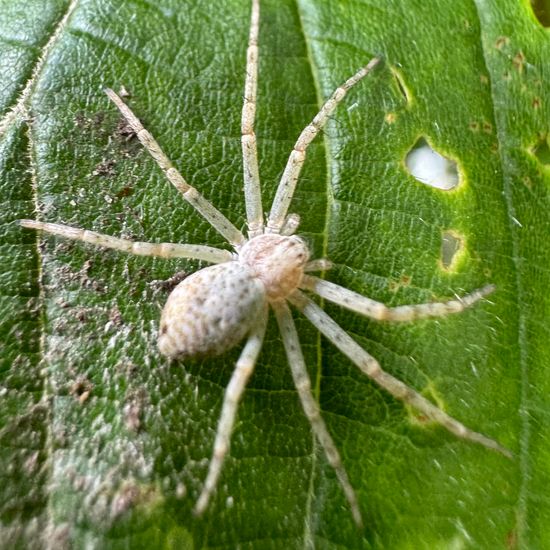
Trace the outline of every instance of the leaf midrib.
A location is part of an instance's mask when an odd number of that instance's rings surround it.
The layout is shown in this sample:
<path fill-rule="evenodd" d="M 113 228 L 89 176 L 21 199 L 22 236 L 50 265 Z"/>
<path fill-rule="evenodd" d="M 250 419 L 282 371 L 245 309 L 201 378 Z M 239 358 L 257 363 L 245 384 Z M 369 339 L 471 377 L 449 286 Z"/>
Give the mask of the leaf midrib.
<path fill-rule="evenodd" d="M 34 138 L 34 121 L 28 107 L 33 94 L 47 64 L 49 57 L 62 36 L 70 18 L 74 12 L 80 0 L 71 0 L 53 27 L 49 37 L 37 52 L 36 61 L 29 78 L 26 82 L 21 93 L 14 104 L 6 110 L 6 113 L 0 122 L 0 137 L 18 123 L 25 124 L 28 138 L 28 155 L 30 176 L 32 184 L 32 197 L 35 213 L 41 211 L 38 198 L 39 178 L 37 155 Z M 45 465 L 47 472 L 45 479 L 43 495 L 45 503 L 45 519 L 48 529 L 53 528 L 53 518 L 51 492 L 47 489 L 51 484 L 53 473 L 53 446 L 52 419 L 53 415 L 51 397 L 49 393 L 50 382 L 46 371 L 42 376 L 41 401 L 47 411 L 45 418 L 45 434 L 44 443 Z M 36 232 L 34 257 L 36 261 L 34 272 L 36 276 L 34 283 L 38 291 L 37 301 L 38 305 L 37 323 L 40 333 L 36 364 L 39 369 L 45 357 L 46 315 L 45 298 L 43 282 L 43 256 L 40 244 L 41 240 L 40 232 Z"/>

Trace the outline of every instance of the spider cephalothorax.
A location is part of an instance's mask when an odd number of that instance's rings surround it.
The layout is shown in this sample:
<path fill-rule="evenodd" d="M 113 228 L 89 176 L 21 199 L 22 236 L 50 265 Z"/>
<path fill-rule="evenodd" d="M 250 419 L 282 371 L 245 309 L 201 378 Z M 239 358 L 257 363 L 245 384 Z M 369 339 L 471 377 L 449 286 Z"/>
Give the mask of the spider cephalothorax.
<path fill-rule="evenodd" d="M 414 407 L 427 418 L 439 423 L 455 435 L 508 455 L 508 451 L 493 440 L 464 426 L 414 390 L 384 371 L 374 357 L 361 347 L 303 291 L 309 292 L 362 315 L 384 321 L 409 321 L 420 318 L 443 316 L 461 311 L 494 290 L 490 285 L 458 299 L 442 302 L 389 308 L 383 304 L 307 273 L 329 267 L 327 259 L 309 261 L 309 251 L 303 240 L 293 235 L 300 219 L 288 211 L 305 157 L 306 150 L 349 89 L 369 73 L 380 61 L 376 58 L 337 88 L 296 141 L 278 187 L 268 218 L 264 221 L 254 128 L 258 58 L 259 0 L 253 0 L 241 129 L 248 238 L 180 175 L 149 132 L 115 92 L 107 90 L 109 96 L 168 179 L 184 197 L 233 247 L 233 252 L 202 245 L 134 242 L 67 226 L 30 220 L 21 220 L 23 226 L 135 254 L 173 258 L 192 258 L 215 264 L 191 275 L 177 286 L 168 298 L 161 317 L 159 336 L 159 351 L 172 358 L 222 353 L 247 338 L 226 390 L 207 476 L 195 508 L 197 515 L 205 510 L 218 483 L 224 459 L 228 452 L 238 405 L 262 347 L 269 306 L 275 313 L 297 392 L 312 428 L 339 480 L 357 525 L 362 525 L 359 503 L 336 446 L 326 426 L 314 397 L 289 303 L 301 312 L 331 342 L 374 382 L 405 403 Z"/>
<path fill-rule="evenodd" d="M 265 288 L 267 299 L 271 301 L 281 300 L 286 298 L 299 287 L 304 273 L 304 269 L 309 259 L 309 251 L 305 243 L 301 238 L 294 236 L 286 236 L 268 233 L 253 238 L 244 244 L 239 253 L 239 262 L 250 269 L 254 275 L 262 282 Z"/>

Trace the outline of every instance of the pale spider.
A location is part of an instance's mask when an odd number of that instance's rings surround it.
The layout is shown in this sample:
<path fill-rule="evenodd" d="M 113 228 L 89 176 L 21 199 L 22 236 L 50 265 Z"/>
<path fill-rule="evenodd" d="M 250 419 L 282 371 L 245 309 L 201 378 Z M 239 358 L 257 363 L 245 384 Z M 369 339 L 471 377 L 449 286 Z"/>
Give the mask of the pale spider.
<path fill-rule="evenodd" d="M 270 306 L 274 311 L 296 388 L 305 413 L 329 463 L 334 469 L 358 526 L 363 524 L 356 495 L 335 445 L 320 414 L 319 406 L 313 396 L 296 329 L 288 304 L 292 304 L 331 342 L 371 379 L 391 394 L 456 435 L 509 455 L 508 451 L 493 440 L 468 428 L 438 408 L 417 392 L 381 369 L 377 361 L 364 350 L 314 302 L 303 291 L 308 291 L 357 313 L 379 320 L 405 321 L 460 312 L 494 290 L 490 285 L 449 302 L 389 307 L 330 282 L 305 273 L 328 269 L 331 263 L 327 259 L 310 260 L 307 244 L 294 234 L 300 224 L 297 214 L 287 214 L 305 157 L 306 150 L 350 88 L 364 78 L 380 61 L 376 57 L 335 90 L 308 126 L 302 131 L 290 155 L 265 224 L 262 204 L 254 124 L 256 105 L 258 61 L 259 0 L 252 0 L 252 7 L 241 131 L 248 238 L 181 176 L 152 136 L 112 89 L 106 92 L 168 179 L 191 205 L 230 243 L 234 252 L 202 245 L 135 242 L 68 226 L 21 219 L 22 226 L 138 255 L 196 259 L 216 264 L 200 270 L 179 283 L 169 296 L 161 316 L 158 344 L 161 353 L 171 358 L 221 354 L 247 338 L 225 393 L 211 460 L 205 483 L 194 510 L 199 515 L 206 509 L 218 482 L 225 457 L 228 453 L 238 405 L 261 350 Z"/>

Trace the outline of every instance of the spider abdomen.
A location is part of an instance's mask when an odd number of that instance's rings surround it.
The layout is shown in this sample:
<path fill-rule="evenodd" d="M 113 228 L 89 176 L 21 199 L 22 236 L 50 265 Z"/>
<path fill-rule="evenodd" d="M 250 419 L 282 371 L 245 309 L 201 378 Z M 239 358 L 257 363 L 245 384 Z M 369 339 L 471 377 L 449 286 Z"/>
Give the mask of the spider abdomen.
<path fill-rule="evenodd" d="M 205 268 L 189 276 L 176 287 L 169 296 L 162 313 L 158 343 L 160 352 L 169 357 L 183 357 L 221 354 L 238 344 L 250 331 L 266 303 L 265 287 L 247 267 L 235 261 L 230 261 Z"/>

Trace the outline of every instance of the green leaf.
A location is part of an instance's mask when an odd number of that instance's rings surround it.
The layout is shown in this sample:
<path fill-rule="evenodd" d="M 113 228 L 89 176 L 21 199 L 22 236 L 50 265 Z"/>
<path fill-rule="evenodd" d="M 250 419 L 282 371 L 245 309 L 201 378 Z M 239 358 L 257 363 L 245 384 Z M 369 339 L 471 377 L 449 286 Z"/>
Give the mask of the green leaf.
<path fill-rule="evenodd" d="M 222 238 L 184 202 L 136 140 L 126 136 L 118 113 L 103 92 L 104 85 L 129 91 L 126 100 L 187 178 L 240 228 L 245 223 L 239 134 L 250 4 L 245 1 L 0 0 L 0 192 L 2 196 L 0 258 L 0 473 L 0 538 L 7 547 L 188 548 L 541 548 L 547 545 L 549 446 L 545 431 L 549 408 L 549 189 L 549 36 L 537 3 L 538 20 L 528 2 L 460 1 L 367 3 L 349 0 L 263 0 L 257 127 L 264 201 L 266 211 L 294 140 L 332 90 L 374 55 L 383 54 L 385 65 L 352 90 L 311 149 L 292 209 L 302 216 L 301 230 L 317 256 L 327 255 L 336 265 L 327 278 L 391 305 L 441 300 L 493 282 L 498 288 L 489 300 L 456 317 L 401 325 L 378 324 L 326 304 L 325 309 L 390 372 L 427 396 L 453 416 L 513 450 L 512 460 L 452 437 L 377 388 L 301 318 L 297 326 L 324 417 L 359 496 L 366 527 L 358 532 L 334 474 L 314 440 L 299 403 L 274 323 L 240 409 L 231 449 L 215 499 L 203 519 L 190 514 L 204 480 L 223 394 L 239 350 L 215 359 L 168 363 L 156 351 L 157 319 L 168 292 L 157 281 L 198 269 L 199 263 L 128 256 L 25 231 L 14 220 L 36 217 L 139 240 L 202 243 L 223 247 Z M 420 138 L 457 163 L 462 183 L 444 192 L 419 182 L 408 172 L 405 159 Z"/>

